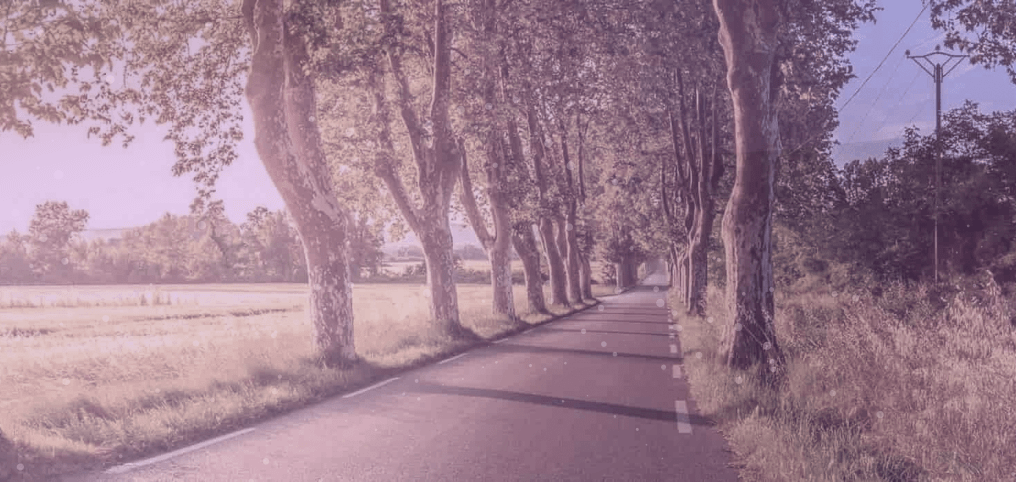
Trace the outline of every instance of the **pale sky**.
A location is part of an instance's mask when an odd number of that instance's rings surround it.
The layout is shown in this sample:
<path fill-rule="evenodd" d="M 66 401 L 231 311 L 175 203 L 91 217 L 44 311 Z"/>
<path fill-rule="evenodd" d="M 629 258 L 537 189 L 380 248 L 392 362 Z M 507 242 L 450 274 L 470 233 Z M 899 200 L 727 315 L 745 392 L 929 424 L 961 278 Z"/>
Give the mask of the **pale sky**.
<path fill-rule="evenodd" d="M 10 132 L 0 133 L 0 147 L 5 177 L 0 193 L 0 235 L 16 228 L 24 234 L 36 205 L 48 200 L 67 201 L 72 208 L 86 209 L 90 214 L 89 229 L 133 227 L 148 224 L 165 213 L 187 214 L 196 189 L 189 177 L 173 177 L 170 170 L 174 160 L 172 143 L 162 140 L 163 129 L 147 125 L 144 130 L 135 130 L 136 142 L 127 150 L 116 144 L 103 148 L 98 139 L 87 139 L 85 126 L 58 126 L 35 121 L 36 137 L 25 140 Z M 898 137 L 908 123 L 916 124 L 929 133 L 934 127 L 934 85 L 930 76 L 903 55 L 907 48 L 915 54 L 929 53 L 942 38 L 932 30 L 926 11 L 904 40 L 840 116 L 841 125 L 834 135 L 844 145 L 836 151 L 838 164 L 857 156 L 869 156 L 874 140 L 879 152 L 883 144 Z M 246 213 L 261 204 L 273 210 L 283 208 L 283 202 L 269 179 L 253 147 L 253 128 L 245 111 L 247 138 L 239 145 L 240 158 L 221 174 L 217 195 L 224 200 L 228 216 L 235 222 L 243 222 Z M 836 106 L 840 107 L 871 72 L 921 10 L 921 0 L 885 0 L 876 25 L 865 25 L 856 34 L 861 41 L 852 59 L 857 78 L 848 84 Z M 967 98 L 980 102 L 983 110 L 1006 110 L 1016 108 L 1016 90 L 1004 70 L 992 71 L 961 65 L 946 78 L 943 91 L 943 111 L 957 107 Z"/>

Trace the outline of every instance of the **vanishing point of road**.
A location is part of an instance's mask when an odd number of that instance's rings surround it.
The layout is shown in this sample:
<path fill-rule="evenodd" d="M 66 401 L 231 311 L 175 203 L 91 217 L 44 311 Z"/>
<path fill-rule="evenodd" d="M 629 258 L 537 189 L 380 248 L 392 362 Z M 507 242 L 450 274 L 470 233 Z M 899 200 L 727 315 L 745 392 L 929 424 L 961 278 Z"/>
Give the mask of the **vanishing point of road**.
<path fill-rule="evenodd" d="M 666 308 L 666 274 L 651 274 L 640 286 L 617 296 L 606 297 L 601 305 L 435 364 L 405 372 L 397 378 L 284 415 L 239 432 L 169 454 L 116 467 L 75 480 L 130 481 L 553 481 L 737 481 L 723 437 L 696 413 L 682 369 L 680 344 Z"/>

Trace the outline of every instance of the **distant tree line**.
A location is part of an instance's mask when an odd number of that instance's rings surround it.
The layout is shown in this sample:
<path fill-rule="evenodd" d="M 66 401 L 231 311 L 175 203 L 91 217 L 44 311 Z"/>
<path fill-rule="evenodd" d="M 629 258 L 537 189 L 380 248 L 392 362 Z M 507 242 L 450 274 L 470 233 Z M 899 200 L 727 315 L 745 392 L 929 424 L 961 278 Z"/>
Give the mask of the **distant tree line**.
<path fill-rule="evenodd" d="M 222 214 L 221 207 L 204 216 L 167 214 L 149 225 L 128 230 L 118 238 L 85 240 L 80 235 L 85 229 L 89 216 L 86 211 L 72 208 L 65 202 L 48 201 L 38 205 L 26 235 L 13 230 L 0 241 L 0 284 L 65 284 L 180 283 L 235 282 L 307 282 L 306 263 L 298 233 L 293 227 L 287 213 L 259 207 L 248 213 L 246 221 L 237 226 Z M 377 274 L 381 268 L 383 239 L 379 230 L 365 220 L 351 222 L 351 269 L 356 279 Z"/>

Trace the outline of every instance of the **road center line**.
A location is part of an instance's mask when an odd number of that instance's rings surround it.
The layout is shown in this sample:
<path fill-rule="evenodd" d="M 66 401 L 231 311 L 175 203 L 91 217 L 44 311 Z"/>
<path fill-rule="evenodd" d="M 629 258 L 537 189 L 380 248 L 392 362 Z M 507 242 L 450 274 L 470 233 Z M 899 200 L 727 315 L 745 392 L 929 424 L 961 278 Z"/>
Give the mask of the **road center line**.
<path fill-rule="evenodd" d="M 498 344 L 502 343 L 509 340 L 507 339 L 509 338 L 504 338 L 493 342 L 493 344 Z"/>
<path fill-rule="evenodd" d="M 681 378 L 681 366 L 677 364 L 673 364 L 673 379 L 677 379 Z"/>
<path fill-rule="evenodd" d="M 342 396 L 342 398 L 350 398 L 368 391 L 385 385 L 394 381 L 398 379 L 398 377 L 393 377 L 393 378 L 380 382 L 360 390 Z"/>
<path fill-rule="evenodd" d="M 144 460 L 125 464 L 110 468 L 104 472 L 108 474 L 122 474 L 134 469 L 163 461 L 190 452 L 254 431 L 254 428 L 248 428 L 202 442 L 171 452 Z"/>
<path fill-rule="evenodd" d="M 686 402 L 683 400 L 677 400 L 675 403 L 675 408 L 677 416 L 678 433 L 688 434 L 692 433 L 692 428 L 690 423 L 690 419 Z"/>
<path fill-rule="evenodd" d="M 465 356 L 468 352 L 464 353 L 462 353 L 453 357 L 443 360 L 440 362 L 437 363 L 439 364 L 443 364 L 452 361 L 461 357 Z"/>

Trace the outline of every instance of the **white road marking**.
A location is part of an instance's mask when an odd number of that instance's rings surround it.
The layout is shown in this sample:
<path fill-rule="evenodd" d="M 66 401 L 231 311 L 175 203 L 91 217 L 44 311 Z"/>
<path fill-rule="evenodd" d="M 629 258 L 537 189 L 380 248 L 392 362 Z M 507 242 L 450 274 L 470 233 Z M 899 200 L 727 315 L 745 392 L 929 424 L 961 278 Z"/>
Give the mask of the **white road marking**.
<path fill-rule="evenodd" d="M 676 354 L 677 352 L 677 345 L 675 344 L 671 344 L 670 346 L 670 350 L 671 354 Z"/>
<path fill-rule="evenodd" d="M 509 338 L 505 338 L 493 342 L 494 344 L 498 344 L 502 343 L 509 340 L 507 339 Z"/>
<path fill-rule="evenodd" d="M 443 360 L 437 363 L 439 364 L 443 364 L 465 356 L 468 352 L 464 353 L 462 353 L 453 357 Z"/>
<path fill-rule="evenodd" d="M 383 381 L 360 390 L 342 396 L 342 398 L 350 398 L 368 391 L 385 385 L 394 381 L 398 379 L 398 377 L 393 377 L 393 378 Z"/>
<path fill-rule="evenodd" d="M 677 364 L 673 364 L 673 378 L 677 379 L 681 378 L 681 366 Z"/>
<path fill-rule="evenodd" d="M 689 434 L 692 433 L 692 428 L 690 423 L 690 419 L 686 402 L 683 400 L 677 400 L 675 403 L 675 408 L 677 415 L 677 424 L 679 433 Z"/>
<path fill-rule="evenodd" d="M 156 463 L 206 447 L 210 445 L 254 431 L 254 427 L 241 430 L 221 436 L 171 452 L 144 460 L 125 464 L 107 469 L 104 473 L 111 474 L 122 474 L 134 469 Z"/>

